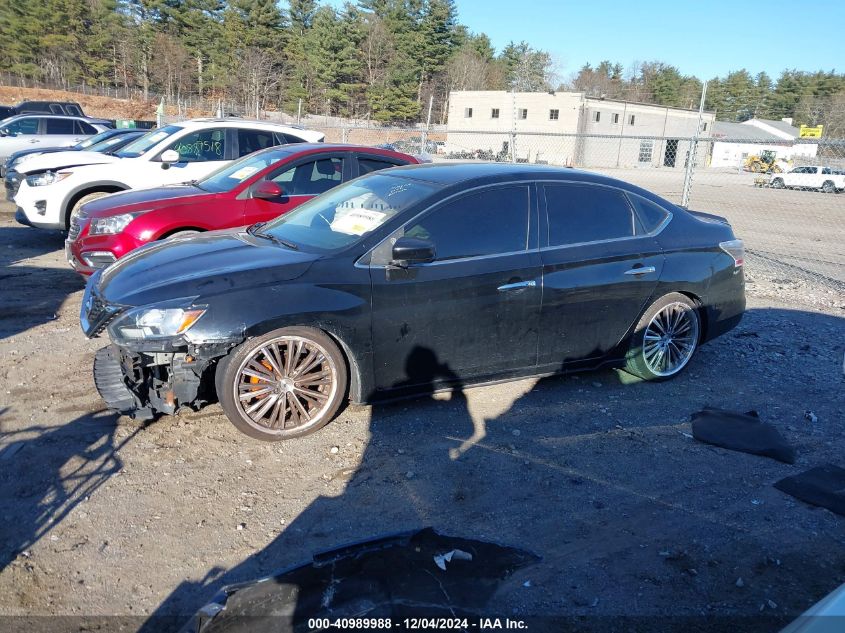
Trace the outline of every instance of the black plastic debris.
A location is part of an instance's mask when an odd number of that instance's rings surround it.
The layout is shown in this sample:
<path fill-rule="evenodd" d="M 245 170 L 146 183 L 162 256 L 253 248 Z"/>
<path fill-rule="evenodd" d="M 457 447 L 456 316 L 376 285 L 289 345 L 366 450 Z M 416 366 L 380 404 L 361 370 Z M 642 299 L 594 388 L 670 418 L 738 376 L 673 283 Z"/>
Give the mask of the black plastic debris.
<path fill-rule="evenodd" d="M 429 527 L 420 531 L 382 538 L 351 545 L 314 556 L 311 563 L 292 568 L 268 578 L 226 587 L 182 630 L 199 633 L 288 633 L 313 631 L 316 623 L 385 618 L 397 622 L 406 618 L 475 618 L 484 615 L 483 610 L 502 582 L 518 569 L 536 563 L 540 558 L 526 551 L 482 541 L 444 536 Z M 438 562 L 448 561 L 444 570 Z"/>
<path fill-rule="evenodd" d="M 781 491 L 809 504 L 823 507 L 841 516 L 845 516 L 845 469 L 830 464 L 826 464 L 811 469 L 797 475 L 787 477 L 775 483 L 774 487 Z"/>
<path fill-rule="evenodd" d="M 775 427 L 760 420 L 757 411 L 740 413 L 708 407 L 692 415 L 693 438 L 706 443 L 733 450 L 769 457 L 790 464 L 795 463 L 796 451 Z"/>

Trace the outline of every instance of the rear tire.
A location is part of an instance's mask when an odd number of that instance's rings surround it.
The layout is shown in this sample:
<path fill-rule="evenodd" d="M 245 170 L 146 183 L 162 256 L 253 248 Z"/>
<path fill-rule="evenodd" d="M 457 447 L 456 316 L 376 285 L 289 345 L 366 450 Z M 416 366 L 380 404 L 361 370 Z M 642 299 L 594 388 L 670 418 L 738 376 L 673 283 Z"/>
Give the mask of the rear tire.
<path fill-rule="evenodd" d="M 832 181 L 825 181 L 820 189 L 824 193 L 836 193 L 836 187 Z"/>
<path fill-rule="evenodd" d="M 647 308 L 638 323 L 630 339 L 625 368 L 627 372 L 646 380 L 655 381 L 667 380 L 679 374 L 687 365 L 697 350 L 700 340 L 701 324 L 697 306 L 685 295 L 673 292 L 661 297 Z"/>
<path fill-rule="evenodd" d="M 344 356 L 332 339 L 322 331 L 306 327 L 286 327 L 245 342 L 235 349 L 218 365 L 215 380 L 218 399 L 229 420 L 244 434 L 263 441 L 278 441 L 302 436 L 315 432 L 333 419 L 346 396 L 348 383 L 348 374 Z"/>

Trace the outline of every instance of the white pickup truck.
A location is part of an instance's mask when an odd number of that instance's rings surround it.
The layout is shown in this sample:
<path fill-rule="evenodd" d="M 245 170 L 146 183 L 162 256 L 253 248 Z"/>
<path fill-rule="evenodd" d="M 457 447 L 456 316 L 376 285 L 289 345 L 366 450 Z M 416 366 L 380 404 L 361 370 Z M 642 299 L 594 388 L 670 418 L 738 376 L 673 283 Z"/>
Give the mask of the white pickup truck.
<path fill-rule="evenodd" d="M 827 193 L 833 193 L 845 190 L 845 171 L 832 169 L 828 167 L 818 166 L 803 166 L 796 167 L 785 173 L 774 175 L 769 182 L 772 188 L 814 189 Z"/>

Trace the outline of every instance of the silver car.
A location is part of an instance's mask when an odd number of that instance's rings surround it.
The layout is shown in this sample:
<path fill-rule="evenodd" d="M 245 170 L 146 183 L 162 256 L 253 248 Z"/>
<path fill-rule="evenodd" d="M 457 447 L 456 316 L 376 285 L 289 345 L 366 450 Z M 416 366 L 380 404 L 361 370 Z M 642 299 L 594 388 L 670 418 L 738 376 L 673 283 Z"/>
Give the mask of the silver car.
<path fill-rule="evenodd" d="M 20 150 L 39 147 L 60 147 L 73 145 L 88 137 L 113 127 L 110 121 L 86 117 L 31 113 L 12 116 L 0 122 L 0 162 L 4 161 L 12 153 Z"/>

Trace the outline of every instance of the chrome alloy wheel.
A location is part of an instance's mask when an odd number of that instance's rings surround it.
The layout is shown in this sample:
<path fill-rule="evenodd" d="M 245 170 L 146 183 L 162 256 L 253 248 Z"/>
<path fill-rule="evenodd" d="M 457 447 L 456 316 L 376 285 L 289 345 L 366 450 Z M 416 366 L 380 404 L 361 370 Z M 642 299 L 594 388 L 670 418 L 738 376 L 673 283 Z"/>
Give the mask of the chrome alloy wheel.
<path fill-rule="evenodd" d="M 234 388 L 235 401 L 245 420 L 262 432 L 301 430 L 319 424 L 325 416 L 337 390 L 337 367 L 328 352 L 315 342 L 298 336 L 283 336 L 265 342 L 242 362 L 237 372 Z"/>
<path fill-rule="evenodd" d="M 676 374 L 688 363 L 696 348 L 699 338 L 699 320 L 695 310 L 680 302 L 674 302 L 667 305 L 652 318 L 645 330 L 642 349 L 643 358 L 649 370 L 659 377 L 667 377 Z"/>

